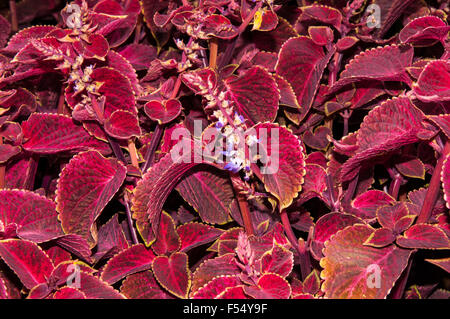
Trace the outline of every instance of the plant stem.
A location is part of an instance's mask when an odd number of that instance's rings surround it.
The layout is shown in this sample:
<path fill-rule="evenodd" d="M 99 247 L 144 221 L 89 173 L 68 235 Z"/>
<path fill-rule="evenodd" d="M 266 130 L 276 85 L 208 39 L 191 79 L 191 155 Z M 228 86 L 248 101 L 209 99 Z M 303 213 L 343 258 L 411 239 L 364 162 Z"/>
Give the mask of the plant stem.
<path fill-rule="evenodd" d="M 413 252 L 408 262 L 407 268 L 404 270 L 400 277 L 397 281 L 392 290 L 391 294 L 391 298 L 394 299 L 400 299 L 403 297 L 408 279 L 410 272 L 414 255 L 415 252 Z"/>
<path fill-rule="evenodd" d="M 64 92 L 65 94 L 65 88 L 63 84 L 62 86 L 58 100 L 57 113 L 60 114 L 64 115 L 65 113 L 65 104 L 64 106 L 65 101 L 65 97 Z"/>
<path fill-rule="evenodd" d="M 347 191 L 344 196 L 343 202 L 348 203 L 350 203 L 352 200 L 355 193 L 356 189 L 359 179 L 359 173 L 358 173 L 348 186 Z"/>
<path fill-rule="evenodd" d="M 291 244 L 298 253 L 300 261 L 301 279 L 304 280 L 308 275 L 311 271 L 311 265 L 309 256 L 307 248 L 304 244 L 300 246 L 296 237 L 293 231 L 287 214 L 285 210 L 280 213 L 282 224 L 284 228 L 286 234 Z"/>
<path fill-rule="evenodd" d="M 236 192 L 237 194 L 236 195 L 241 213 L 244 224 L 244 227 L 246 232 L 248 236 L 254 235 L 253 223 L 252 222 L 248 204 L 244 195 L 243 195 L 238 192 Z"/>
<path fill-rule="evenodd" d="M 441 155 L 435 167 L 425 198 L 423 205 L 416 222 L 418 224 L 423 223 L 427 223 L 430 218 L 441 188 L 441 182 L 440 178 L 443 165 L 445 159 L 450 152 L 450 140 L 447 140 Z"/>
<path fill-rule="evenodd" d="M 136 147 L 133 139 L 132 138 L 128 140 L 128 149 L 131 160 L 133 166 L 139 169 L 138 157 Z"/>
<path fill-rule="evenodd" d="M 33 189 L 35 182 L 35 178 L 39 162 L 39 158 L 40 156 L 36 154 L 35 154 L 30 157 L 29 162 L 29 166 L 26 172 L 26 180 L 24 185 L 24 189 L 30 190 L 34 190 Z"/>
<path fill-rule="evenodd" d="M 209 66 L 210 68 L 215 69 L 217 65 L 218 46 L 218 39 L 216 38 L 211 38 L 209 42 L 210 51 L 209 60 Z"/>
<path fill-rule="evenodd" d="M 18 25 L 17 12 L 15 0 L 9 0 L 9 4 L 11 16 L 11 31 L 14 33 L 18 31 Z"/>
<path fill-rule="evenodd" d="M 6 164 L 0 164 L 0 189 L 1 189 L 5 188 L 5 182 L 6 168 Z M 3 137 L 0 137 L 0 145 L 3 145 Z"/>
<path fill-rule="evenodd" d="M 157 149 L 164 131 L 164 125 L 160 124 L 158 124 L 155 129 L 152 136 L 149 147 L 145 156 L 145 160 L 144 164 L 142 168 L 142 174 L 143 174 L 153 165 L 154 157 L 156 150 Z"/>
<path fill-rule="evenodd" d="M 135 30 L 134 38 L 133 42 L 134 44 L 138 44 L 139 42 L 142 29 L 142 16 L 140 13 L 137 20 L 137 24 Z"/>
<path fill-rule="evenodd" d="M 342 116 L 344 121 L 343 136 L 347 136 L 349 131 L 349 129 L 348 125 L 349 119 L 351 115 L 352 111 L 344 110 L 344 112 L 340 115 Z"/>
<path fill-rule="evenodd" d="M 124 199 L 126 210 L 128 224 L 130 231 L 130 233 L 133 244 L 138 244 L 138 240 L 135 228 L 134 227 L 132 218 L 131 211 L 129 206 L 128 197 L 129 196 L 125 195 Z"/>
<path fill-rule="evenodd" d="M 121 148 L 116 141 L 113 140 L 110 136 L 106 134 L 107 138 L 112 149 L 115 155 L 123 164 L 127 165 L 127 162 Z"/>
<path fill-rule="evenodd" d="M 391 182 L 389 192 L 392 197 L 397 200 L 399 194 L 399 190 L 401 185 L 402 178 L 400 174 L 397 173 L 395 176 L 393 181 Z"/>

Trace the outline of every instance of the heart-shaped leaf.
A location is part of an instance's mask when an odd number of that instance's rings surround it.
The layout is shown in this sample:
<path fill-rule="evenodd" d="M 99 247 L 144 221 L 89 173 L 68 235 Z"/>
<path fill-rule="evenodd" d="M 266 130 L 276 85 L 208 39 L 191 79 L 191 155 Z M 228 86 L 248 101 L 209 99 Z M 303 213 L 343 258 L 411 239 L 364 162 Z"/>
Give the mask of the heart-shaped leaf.
<path fill-rule="evenodd" d="M 72 158 L 62 171 L 58 181 L 56 201 L 60 219 L 64 232 L 68 234 L 78 234 L 87 239 L 91 246 L 94 246 L 97 240 L 97 235 L 94 223 L 97 218 L 106 205 L 118 190 L 125 178 L 126 173 L 126 169 L 117 159 L 107 159 L 102 156 L 96 151 L 88 151 L 79 154 Z"/>
<path fill-rule="evenodd" d="M 424 16 L 415 19 L 411 21 L 403 28 L 399 34 L 399 38 L 401 42 L 406 43 L 412 43 L 416 45 L 429 45 L 434 43 L 437 41 L 444 41 L 448 34 L 450 30 L 450 26 L 446 25 L 446 23 L 437 16 Z"/>
<path fill-rule="evenodd" d="M 189 289 L 191 284 L 190 273 L 188 266 L 188 258 L 187 254 L 180 252 L 176 252 L 169 257 L 165 256 L 159 256 L 154 259 L 153 264 L 153 272 L 158 282 L 167 290 L 174 295 L 180 298 L 187 298 Z"/>
<path fill-rule="evenodd" d="M 120 139 L 129 139 L 134 136 L 134 137 L 138 137 L 142 134 L 137 116 L 128 111 L 118 110 L 113 112 L 109 118 L 105 121 L 104 126 L 105 131 L 111 136 Z"/>
<path fill-rule="evenodd" d="M 151 269 L 152 263 L 155 257 L 155 255 L 142 244 L 138 244 L 131 247 L 119 253 L 109 260 L 101 274 L 101 279 L 109 284 L 113 284 L 120 280 L 128 275 L 138 272 L 146 270 Z"/>
<path fill-rule="evenodd" d="M 176 99 L 171 99 L 161 102 L 156 100 L 147 102 L 144 107 L 145 112 L 149 118 L 155 121 L 158 121 L 159 124 L 164 124 L 168 123 L 172 121 L 180 115 L 182 108 L 181 103 Z"/>
<path fill-rule="evenodd" d="M 275 242 L 272 249 L 263 254 L 261 261 L 261 273 L 272 273 L 277 274 L 284 278 L 288 276 L 291 272 L 294 265 L 294 261 L 292 252 L 284 248 L 276 243 Z"/>
<path fill-rule="evenodd" d="M 370 226 L 357 224 L 348 227 L 335 234 L 325 246 L 324 253 L 325 257 L 321 259 L 320 264 L 323 269 L 321 273 L 321 278 L 325 280 L 321 288 L 325 293 L 325 297 L 330 298 L 357 298 L 381 299 L 386 297 L 403 271 L 406 267 L 411 254 L 411 250 L 402 249 L 392 245 L 382 248 L 375 248 L 362 245 L 374 231 Z"/>
<path fill-rule="evenodd" d="M 357 209 L 357 216 L 365 220 L 373 220 L 376 216 L 376 212 L 379 207 L 394 203 L 396 201 L 391 196 L 384 192 L 377 190 L 370 190 L 360 195 L 352 202 L 352 206 Z"/>

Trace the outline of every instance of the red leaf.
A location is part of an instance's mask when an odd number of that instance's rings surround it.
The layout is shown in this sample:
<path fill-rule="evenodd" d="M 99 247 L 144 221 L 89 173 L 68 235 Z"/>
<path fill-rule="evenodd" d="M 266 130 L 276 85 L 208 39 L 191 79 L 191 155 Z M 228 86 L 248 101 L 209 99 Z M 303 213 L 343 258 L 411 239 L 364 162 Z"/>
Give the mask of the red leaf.
<path fill-rule="evenodd" d="M 98 261 L 103 258 L 109 258 L 113 255 L 129 247 L 129 245 L 123 229 L 118 221 L 118 214 L 115 214 L 111 219 L 101 226 L 98 232 L 98 241 L 97 250 L 94 256 L 94 260 Z"/>
<path fill-rule="evenodd" d="M 403 156 L 395 163 L 395 167 L 403 176 L 413 178 L 425 179 L 425 166 L 420 159 L 413 156 Z"/>
<path fill-rule="evenodd" d="M 258 279 L 257 286 L 245 286 L 244 289 L 245 293 L 251 296 L 256 299 L 288 299 L 291 294 L 291 288 L 288 282 L 282 277 L 276 274 L 272 274 L 268 273 L 263 275 Z"/>
<path fill-rule="evenodd" d="M 192 279 L 191 296 L 202 287 L 212 280 L 216 277 L 223 276 L 236 276 L 241 273 L 241 269 L 237 265 L 235 261 L 235 252 L 233 251 L 232 253 L 210 259 L 208 259 L 204 262 L 197 268 L 193 274 Z"/>
<path fill-rule="evenodd" d="M 153 251 L 158 255 L 168 255 L 173 252 L 177 251 L 180 247 L 181 243 L 180 238 L 177 232 L 175 227 L 175 223 L 171 216 L 167 213 L 163 212 L 161 216 L 160 225 L 156 240 L 152 245 Z"/>
<path fill-rule="evenodd" d="M 397 244 L 401 246 L 406 248 L 433 249 L 450 249 L 450 241 L 445 232 L 440 228 L 438 226 L 426 224 L 416 224 L 407 230 L 404 235 L 397 238 Z"/>
<path fill-rule="evenodd" d="M 158 282 L 167 290 L 171 293 L 180 298 L 187 298 L 189 289 L 191 284 L 190 275 L 190 271 L 188 267 L 188 257 L 185 253 L 177 252 L 168 257 L 162 256 L 156 257 L 153 262 L 153 272 Z"/>
<path fill-rule="evenodd" d="M 15 239 L 0 240 L 0 256 L 5 262 L 17 275 L 26 288 L 30 289 L 39 284 L 46 283 L 52 272 L 54 267 L 50 259 L 40 247 L 30 241 Z"/>
<path fill-rule="evenodd" d="M 319 272 L 317 270 L 313 270 L 305 279 L 303 283 L 302 289 L 303 293 L 308 294 L 314 295 L 318 293 L 320 289 L 320 285 L 321 281 L 319 276 Z"/>
<path fill-rule="evenodd" d="M 444 41 L 448 34 L 450 30 L 450 26 L 446 25 L 446 23 L 436 16 L 424 16 L 415 19 L 410 22 L 403 28 L 399 34 L 399 40 L 404 43 L 412 43 L 415 45 L 431 45 L 437 41 Z"/>
<path fill-rule="evenodd" d="M 345 36 L 337 41 L 336 46 L 337 50 L 340 52 L 344 51 L 352 47 L 360 40 L 356 37 L 350 36 Z"/>
<path fill-rule="evenodd" d="M 100 279 L 82 271 L 80 273 L 80 286 L 79 290 L 86 296 L 86 299 L 125 299 L 125 297 L 112 287 L 107 284 Z"/>
<path fill-rule="evenodd" d="M 64 232 L 68 234 L 78 234 L 87 239 L 92 248 L 96 243 L 97 237 L 94 223 L 101 212 L 106 205 L 118 190 L 125 178 L 126 173 L 126 169 L 117 159 L 107 159 L 102 156 L 96 151 L 88 151 L 77 155 L 65 166 L 61 173 L 58 181 L 56 201 L 60 219 Z"/>
<path fill-rule="evenodd" d="M 303 139 L 302 139 L 305 144 L 310 147 L 317 150 L 326 150 L 329 144 L 328 136 L 332 136 L 331 130 L 328 127 L 324 126 L 318 126 L 314 129 L 314 133 L 310 130 L 305 131 L 303 135 Z"/>
<path fill-rule="evenodd" d="M 381 229 L 376 229 L 367 239 L 364 243 L 364 245 L 375 247 L 384 247 L 389 245 L 393 243 L 394 242 L 396 237 L 392 230 L 387 228 L 379 228 Z"/>
<path fill-rule="evenodd" d="M 155 255 L 142 244 L 138 244 L 124 250 L 109 260 L 101 274 L 101 279 L 109 284 L 113 284 L 127 276 L 134 273 L 146 270 L 151 269 L 153 260 L 155 259 Z"/>
<path fill-rule="evenodd" d="M 386 193 L 382 191 L 376 190 L 370 190 L 360 195 L 352 202 L 352 206 L 356 209 L 358 213 L 357 216 L 365 220 L 373 220 L 376 216 L 376 212 L 379 207 L 394 203 L 396 200 Z"/>
<path fill-rule="evenodd" d="M 331 28 L 324 26 L 312 26 L 308 28 L 308 33 L 310 37 L 313 41 L 316 44 L 320 46 L 324 46 L 333 41 L 334 37 L 333 31 Z"/>
<path fill-rule="evenodd" d="M 267 148 L 263 151 L 268 157 L 263 169 L 259 169 L 256 164 L 252 164 L 252 169 L 259 178 L 263 181 L 266 191 L 276 197 L 280 204 L 281 210 L 289 206 L 301 190 L 304 181 L 305 169 L 305 165 L 303 147 L 297 137 L 291 133 L 288 129 L 271 123 L 262 123 L 255 126 L 250 130 L 256 130 L 257 138 L 261 141 L 260 146 Z"/>
<path fill-rule="evenodd" d="M 276 243 L 274 243 L 273 248 L 262 255 L 261 260 L 261 273 L 273 273 L 279 275 L 284 278 L 288 276 L 291 272 L 293 268 L 294 264 L 294 260 L 292 252 L 284 248 Z"/>
<path fill-rule="evenodd" d="M 99 95 L 105 97 L 104 116 L 106 118 L 110 117 L 113 112 L 117 110 L 123 110 L 131 112 L 133 114 L 137 114 L 137 110 L 135 104 L 135 99 L 129 79 L 118 71 L 109 67 L 100 67 L 93 70 L 91 77 L 94 83 L 100 87 L 96 91 Z M 66 100 L 71 108 L 73 108 L 82 101 L 81 94 L 75 95 L 74 86 L 74 81 L 66 88 Z"/>
<path fill-rule="evenodd" d="M 280 96 L 275 80 L 265 69 L 255 66 L 246 71 L 246 73 L 238 77 L 230 77 L 225 80 L 225 84 L 232 98 L 236 104 L 237 112 L 245 117 L 249 122 L 251 126 L 259 122 L 274 122 L 278 109 L 278 104 Z"/>
<path fill-rule="evenodd" d="M 338 232 L 325 246 L 324 253 L 325 257 L 321 259 L 320 264 L 323 269 L 321 273 L 321 278 L 325 280 L 322 286 L 326 298 L 355 299 L 381 299 L 387 296 L 407 265 L 412 251 L 399 248 L 393 245 L 382 248 L 375 248 L 362 245 L 374 231 L 370 226 L 364 225 L 356 224 Z"/>
<path fill-rule="evenodd" d="M 225 293 L 226 293 L 227 289 L 237 287 L 242 284 L 241 280 L 236 276 L 220 276 L 213 279 L 204 286 L 197 291 L 192 297 L 192 299 L 214 299 L 220 296 Z"/>
<path fill-rule="evenodd" d="M 421 111 L 412 104 L 409 98 L 405 97 L 399 97 L 385 102 L 371 110 L 364 120 L 357 134 L 357 142 L 359 146 L 356 155 L 349 159 L 343 166 L 340 175 L 341 181 L 346 181 L 352 179 L 357 173 L 363 162 L 367 162 L 370 159 L 399 148 L 399 147 L 417 142 L 419 133 L 426 131 L 422 123 L 424 115 Z"/>
<path fill-rule="evenodd" d="M 195 172 L 184 177 L 176 187 L 181 196 L 197 211 L 204 222 L 214 224 L 223 224 L 229 222 L 229 217 L 231 205 L 234 198 L 234 192 L 228 176 L 222 172 L 214 169 L 209 171 L 203 171 Z"/>
<path fill-rule="evenodd" d="M 87 36 L 86 41 L 83 39 L 73 42 L 73 46 L 77 53 L 87 59 L 91 59 L 92 58 L 100 60 L 104 60 L 109 50 L 109 46 L 107 41 L 102 35 L 98 34 L 91 34 Z"/>
<path fill-rule="evenodd" d="M 223 230 L 215 228 L 211 226 L 205 224 L 190 222 L 192 223 L 183 224 L 177 228 L 177 232 L 180 238 L 181 244 L 180 251 L 183 252 L 189 251 L 189 250 L 212 241 L 219 237 L 223 232 Z"/>
<path fill-rule="evenodd" d="M 25 141 L 23 145 L 24 149 L 33 153 L 48 154 L 53 154 L 65 151 L 69 151 L 74 153 L 90 149 L 95 149 L 104 154 L 110 153 L 110 149 L 107 144 L 94 138 L 81 126 L 75 124 L 71 118 L 62 115 L 52 114 L 35 113 L 30 116 L 28 120 L 21 123 Z"/>
<path fill-rule="evenodd" d="M 0 190 L 0 201 L 2 204 L 0 207 L 0 220 L 6 228 L 10 224 L 16 225 L 17 237 L 39 243 L 48 241 L 64 235 L 59 221 L 54 202 L 33 192 L 22 190 Z"/>
<path fill-rule="evenodd" d="M 420 75 L 416 85 L 414 87 L 414 92 L 417 98 L 425 102 L 433 102 L 450 101 L 450 62 L 446 60 L 435 60 L 430 62 L 429 62 Z"/>
<path fill-rule="evenodd" d="M 85 294 L 78 290 L 74 288 L 67 287 L 63 287 L 54 293 L 52 297 L 54 298 L 52 299 L 86 299 L 86 298 Z"/>
<path fill-rule="evenodd" d="M 157 49 L 149 45 L 135 43 L 131 43 L 125 47 L 121 50 L 119 52 L 122 56 L 128 60 L 136 71 L 146 70 L 149 68 L 151 61 L 157 57 Z"/>
<path fill-rule="evenodd" d="M 342 21 L 342 15 L 339 10 L 335 9 L 335 8 L 322 5 L 312 5 L 310 6 L 306 6 L 301 8 L 301 14 L 297 21 L 301 22 L 304 21 L 315 20 L 325 24 L 329 24 L 334 26 L 338 30 L 340 30 Z"/>
<path fill-rule="evenodd" d="M 155 279 L 151 271 L 146 271 L 133 274 L 128 276 L 123 282 L 121 288 L 121 293 L 130 299 L 173 299 L 173 297 L 162 289 L 158 284 Z"/>
<path fill-rule="evenodd" d="M 312 239 L 311 244 L 311 252 L 314 258 L 318 260 L 323 257 L 322 251 L 324 247 L 324 243 L 329 240 L 331 236 L 348 226 L 358 223 L 364 223 L 361 219 L 355 216 L 349 214 L 337 213 L 330 213 L 321 217 L 317 220 Z"/>
<path fill-rule="evenodd" d="M 390 201 L 390 205 L 386 205 L 382 203 L 376 209 L 376 216 L 380 225 L 385 228 L 389 229 L 394 230 L 396 223 L 402 218 L 410 214 L 407 205 L 403 202 L 394 202 L 392 198 L 384 194 L 378 193 L 388 201 Z"/>
<path fill-rule="evenodd" d="M 363 80 L 398 81 L 404 82 L 411 86 L 412 82 L 406 70 L 412 63 L 414 52 L 413 46 L 407 45 L 391 45 L 367 50 L 354 57 L 346 66 L 339 79 L 333 86 L 330 91 L 335 92 L 346 85 L 355 82 Z"/>
<path fill-rule="evenodd" d="M 217 296 L 216 295 L 216 299 L 249 299 L 249 297 L 245 295 L 244 291 L 243 286 L 238 286 L 234 287 L 229 287 L 225 289 L 222 293 Z"/>
<path fill-rule="evenodd" d="M 18 32 L 9 40 L 8 45 L 1 51 L 8 53 L 16 53 L 30 42 L 30 39 L 37 39 L 45 37 L 47 34 L 56 29 L 56 26 L 34 26 L 27 28 L 23 29 Z"/>
<path fill-rule="evenodd" d="M 333 53 L 332 50 L 325 54 L 322 46 L 317 45 L 309 37 L 299 37 L 290 39 L 284 43 L 279 53 L 279 58 L 276 67 L 276 73 L 286 79 L 291 85 L 297 98 L 298 103 L 301 107 L 301 120 L 304 118 L 312 106 L 313 100 L 318 89 L 323 72 L 327 64 Z M 302 76 L 297 75 L 302 74 Z"/>
<path fill-rule="evenodd" d="M 213 14 L 207 16 L 202 23 L 201 33 L 200 31 L 197 36 L 203 39 L 207 39 L 212 36 L 222 39 L 229 39 L 233 38 L 238 35 L 238 31 L 236 27 L 231 23 L 229 19 L 222 15 Z M 203 32 L 206 36 L 200 36 Z"/>
<path fill-rule="evenodd" d="M 142 134 L 137 116 L 128 111 L 118 110 L 113 112 L 109 118 L 105 121 L 104 128 L 109 135 L 118 139 L 123 139 L 127 140 L 133 137 L 138 137 Z"/>
<path fill-rule="evenodd" d="M 252 30 L 265 31 L 271 31 L 277 27 L 278 21 L 278 17 L 276 13 L 269 9 L 263 8 L 256 12 L 254 19 L 253 26 Z"/>
<path fill-rule="evenodd" d="M 306 172 L 305 179 L 302 192 L 300 196 L 302 201 L 306 201 L 314 197 L 318 197 L 323 199 L 323 193 L 327 188 L 326 180 L 327 176 L 326 170 L 320 166 L 315 164 L 308 164 L 305 166 Z"/>
<path fill-rule="evenodd" d="M 154 100 L 146 103 L 144 107 L 145 112 L 149 118 L 155 121 L 158 121 L 159 124 L 164 124 L 168 123 L 172 121 L 180 115 L 182 108 L 181 103 L 176 99 L 170 99 L 162 102 Z"/>

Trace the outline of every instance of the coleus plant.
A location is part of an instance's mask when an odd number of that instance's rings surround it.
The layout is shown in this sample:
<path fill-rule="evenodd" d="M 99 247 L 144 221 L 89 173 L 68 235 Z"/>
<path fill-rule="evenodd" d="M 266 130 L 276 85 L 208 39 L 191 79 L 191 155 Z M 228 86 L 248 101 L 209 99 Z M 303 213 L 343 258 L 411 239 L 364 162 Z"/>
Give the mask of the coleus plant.
<path fill-rule="evenodd" d="M 78 0 L 64 4 L 60 1 L 10 3 L 0 23 L 0 298 L 82 299 L 87 298 L 300 299 L 331 298 L 448 298 L 450 231 L 450 74 L 449 9 L 447 1 L 374 1 L 202 0 Z"/>

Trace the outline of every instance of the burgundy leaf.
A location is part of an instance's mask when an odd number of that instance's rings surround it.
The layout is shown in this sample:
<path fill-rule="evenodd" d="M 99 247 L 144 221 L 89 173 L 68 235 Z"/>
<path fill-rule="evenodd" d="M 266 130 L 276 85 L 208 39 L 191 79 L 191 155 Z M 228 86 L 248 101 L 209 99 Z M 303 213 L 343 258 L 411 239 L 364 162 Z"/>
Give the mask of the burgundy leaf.
<path fill-rule="evenodd" d="M 152 246 L 153 251 L 158 255 L 169 255 L 179 249 L 181 244 L 181 241 L 175 227 L 175 223 L 171 216 L 165 212 L 161 213 L 161 218 L 159 226 L 159 231 L 156 240 Z"/>
<path fill-rule="evenodd" d="M 191 249 L 196 247 L 210 242 L 218 238 L 223 232 L 222 230 L 213 227 L 205 224 L 190 222 L 192 223 L 183 224 L 177 228 L 177 232 L 180 238 L 181 244 L 180 251 L 185 252 Z"/>
<path fill-rule="evenodd" d="M 76 125 L 72 119 L 62 115 L 53 114 L 33 113 L 28 120 L 22 123 L 22 128 L 25 141 L 23 145 L 24 149 L 31 152 L 43 154 L 53 154 L 65 151 L 69 151 L 74 153 L 90 149 L 94 149 L 104 154 L 110 153 L 110 149 L 107 144 L 94 138 L 80 125 Z"/>
<path fill-rule="evenodd" d="M 39 284 L 46 283 L 54 267 L 50 259 L 40 247 L 30 241 L 15 239 L 0 240 L 0 256 L 5 262 L 17 275 L 26 288 L 30 289 Z"/>
<path fill-rule="evenodd" d="M 147 102 L 144 107 L 145 112 L 149 118 L 155 121 L 158 121 L 159 124 L 165 124 L 170 122 L 179 116 L 182 110 L 181 103 L 176 99 L 171 99 L 161 102 L 156 100 Z"/>
<path fill-rule="evenodd" d="M 395 241 L 396 237 L 392 230 L 387 228 L 379 228 L 381 229 L 377 229 L 365 240 L 364 245 L 375 247 L 383 247 L 387 246 L 391 244 Z"/>
<path fill-rule="evenodd" d="M 414 91 L 418 99 L 426 102 L 441 101 L 450 101 L 450 62 L 445 60 L 434 60 L 427 64 L 427 65 L 420 75 L 417 84 L 414 88 Z"/>
<path fill-rule="evenodd" d="M 192 299 L 214 299 L 220 296 L 225 293 L 226 293 L 227 289 L 237 287 L 241 284 L 241 280 L 236 276 L 220 276 L 215 278 L 214 278 L 208 283 L 196 292 L 192 297 Z"/>
<path fill-rule="evenodd" d="M 135 274 L 129 275 L 123 282 L 120 290 L 123 295 L 130 299 L 171 299 L 173 298 L 170 294 L 166 292 L 159 286 L 154 277 L 151 271 L 144 271 Z"/>
<path fill-rule="evenodd" d="M 105 130 L 109 135 L 118 139 L 129 139 L 132 137 L 138 137 L 142 134 L 141 129 L 139 126 L 138 118 L 135 115 L 128 111 L 118 110 L 113 112 L 109 118 L 106 121 L 104 125 Z"/>
<path fill-rule="evenodd" d="M 225 80 L 225 84 L 231 96 L 237 107 L 238 113 L 243 115 L 248 120 L 250 125 L 253 125 L 259 122 L 273 122 L 277 113 L 280 96 L 275 79 L 263 68 L 255 66 L 251 68 L 244 74 L 236 78 L 231 77 Z"/>
<path fill-rule="evenodd" d="M 329 240 L 334 234 L 348 226 L 358 223 L 364 223 L 361 219 L 355 216 L 348 214 L 338 213 L 334 212 L 323 216 L 317 220 L 312 239 L 311 244 L 311 252 L 314 258 L 320 260 L 323 256 L 322 250 L 323 250 L 325 242 Z"/>
<path fill-rule="evenodd" d="M 18 237 L 38 243 L 45 242 L 64 235 L 60 224 L 58 220 L 58 216 L 56 210 L 56 206 L 54 202 L 44 197 L 32 192 L 24 190 L 0 190 L 0 201 L 2 204 L 0 207 L 0 220 L 5 227 L 13 223 L 17 227 L 16 231 Z"/>
<path fill-rule="evenodd" d="M 94 246 L 97 240 L 97 231 L 94 223 L 98 216 L 120 187 L 125 177 L 126 169 L 120 162 L 115 159 L 107 159 L 102 156 L 96 151 L 89 151 L 76 155 L 65 167 L 61 173 L 58 183 L 57 195 L 56 199 L 59 216 L 64 232 L 68 234 L 74 233 L 78 234 L 87 239 L 91 246 Z"/>
<path fill-rule="evenodd" d="M 245 286 L 244 289 L 245 293 L 251 296 L 256 299 L 288 299 L 291 294 L 291 288 L 288 282 L 282 277 L 276 274 L 267 273 L 263 275 L 259 278 L 256 286 Z"/>
<path fill-rule="evenodd" d="M 188 266 L 188 257 L 185 253 L 177 252 L 168 257 L 166 256 L 159 256 L 154 259 L 153 264 L 153 272 L 157 280 L 167 291 L 180 298 L 187 298 L 189 289 L 191 284 L 190 273 Z"/>
<path fill-rule="evenodd" d="M 392 245 L 382 248 L 375 248 L 362 245 L 374 231 L 370 226 L 357 224 L 340 231 L 334 236 L 325 245 L 324 253 L 325 257 L 321 259 L 320 264 L 324 269 L 321 273 L 321 278 L 325 280 L 321 288 L 325 293 L 325 297 L 330 298 L 354 298 L 359 299 L 363 298 L 378 299 L 385 298 L 389 293 L 397 280 L 407 265 L 411 254 L 411 250 L 402 249 Z"/>
<path fill-rule="evenodd" d="M 130 274 L 146 270 L 151 269 L 154 258 L 155 260 L 155 255 L 142 244 L 131 246 L 131 247 L 121 252 L 110 259 L 102 272 L 101 277 L 102 280 L 109 284 L 113 284 Z"/>
<path fill-rule="evenodd" d="M 402 247 L 409 248 L 434 249 L 450 249 L 450 240 L 442 229 L 437 226 L 433 225 L 425 224 L 418 224 L 413 226 L 406 231 L 403 236 L 399 236 L 397 239 L 397 244 Z"/>

